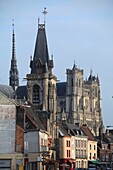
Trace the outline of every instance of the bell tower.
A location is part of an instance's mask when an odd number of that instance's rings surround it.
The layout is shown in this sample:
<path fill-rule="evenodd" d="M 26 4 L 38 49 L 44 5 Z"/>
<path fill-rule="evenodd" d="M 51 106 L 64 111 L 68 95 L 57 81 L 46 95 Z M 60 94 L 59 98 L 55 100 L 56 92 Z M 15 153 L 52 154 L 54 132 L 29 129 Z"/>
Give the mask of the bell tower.
<path fill-rule="evenodd" d="M 38 30 L 35 47 L 33 59 L 31 56 L 30 66 L 31 70 L 30 74 L 28 74 L 26 75 L 27 83 L 27 97 L 29 102 L 31 103 L 35 110 L 39 111 L 43 111 L 48 112 L 50 116 L 48 119 L 48 131 L 54 139 L 54 137 L 56 134 L 55 126 L 56 120 L 56 106 L 57 108 L 56 99 L 56 83 L 57 79 L 55 75 L 53 75 L 52 70 L 54 66 L 53 61 L 53 57 L 49 58 L 48 47 L 46 36 L 45 25 L 45 20 L 43 24 L 40 24 L 40 22 L 38 19 Z"/>

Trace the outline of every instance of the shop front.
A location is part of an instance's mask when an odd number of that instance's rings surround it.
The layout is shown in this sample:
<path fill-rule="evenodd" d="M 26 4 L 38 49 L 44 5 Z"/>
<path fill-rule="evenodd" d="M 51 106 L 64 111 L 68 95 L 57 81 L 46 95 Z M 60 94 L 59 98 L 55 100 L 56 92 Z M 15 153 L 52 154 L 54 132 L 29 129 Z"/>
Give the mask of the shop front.
<path fill-rule="evenodd" d="M 59 164 L 59 169 L 62 170 L 67 170 L 70 169 L 68 170 L 75 169 L 75 161 L 72 159 L 60 159 Z"/>

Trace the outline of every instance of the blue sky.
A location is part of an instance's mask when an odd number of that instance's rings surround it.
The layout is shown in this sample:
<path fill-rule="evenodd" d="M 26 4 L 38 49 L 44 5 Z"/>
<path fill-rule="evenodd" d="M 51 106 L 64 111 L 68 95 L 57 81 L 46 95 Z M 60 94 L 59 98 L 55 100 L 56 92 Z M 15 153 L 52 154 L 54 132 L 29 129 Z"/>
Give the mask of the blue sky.
<path fill-rule="evenodd" d="M 99 75 L 101 86 L 102 106 L 102 110 L 103 118 L 105 126 L 109 125 L 113 125 L 113 83 L 113 0 L 56 0 L 16 0 L 0 0 L 0 64 L 0 84 L 8 84 L 11 55 L 12 53 L 12 20 L 13 18 L 15 23 L 16 45 L 16 53 L 18 69 L 19 69 L 20 85 L 27 84 L 23 79 L 27 73 L 30 73 L 29 64 L 30 60 L 30 56 L 33 55 L 36 37 L 38 26 L 38 17 L 40 17 L 40 22 L 43 23 L 43 17 L 42 12 L 44 7 L 46 7 L 48 12 L 46 19 L 46 33 L 48 42 L 49 52 L 49 56 L 53 55 L 54 61 L 55 66 L 53 72 L 61 82 L 66 80 L 66 68 L 72 68 L 74 61 L 79 68 L 84 69 L 84 80 L 88 77 L 90 73 L 90 69 L 94 70 L 93 71 L 93 75 Z"/>

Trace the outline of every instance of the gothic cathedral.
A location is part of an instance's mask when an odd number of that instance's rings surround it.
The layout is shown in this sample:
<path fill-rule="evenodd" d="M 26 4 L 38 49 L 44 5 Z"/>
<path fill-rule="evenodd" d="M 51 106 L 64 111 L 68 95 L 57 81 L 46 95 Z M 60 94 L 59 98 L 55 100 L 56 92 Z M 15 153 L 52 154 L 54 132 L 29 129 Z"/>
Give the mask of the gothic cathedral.
<path fill-rule="evenodd" d="M 32 105 L 35 112 L 40 112 L 47 113 L 48 115 L 47 127 L 47 131 L 51 134 L 53 138 L 55 138 L 56 132 L 56 124 L 60 124 L 63 120 L 68 123 L 75 124 L 79 126 L 85 124 L 90 128 L 94 135 L 98 136 L 101 128 L 101 131 L 103 126 L 102 113 L 101 103 L 100 88 L 100 83 L 99 78 L 92 75 L 92 71 L 91 70 L 90 75 L 87 80 L 84 80 L 84 72 L 80 69 L 74 64 L 72 69 L 67 69 L 66 71 L 67 77 L 66 82 L 62 82 L 58 83 L 56 76 L 51 72 L 54 66 L 53 62 L 53 58 L 50 59 L 48 50 L 48 46 L 46 36 L 45 26 L 45 22 L 42 24 L 38 23 L 38 32 L 36 40 L 35 48 L 33 57 L 31 57 L 30 65 L 31 71 L 30 73 L 26 75 L 27 85 L 25 86 L 19 86 L 19 82 L 17 64 L 15 53 L 15 35 L 13 30 L 12 56 L 10 74 L 9 80 L 10 78 L 9 84 L 13 89 L 15 93 L 15 99 L 22 102 L 27 102 Z"/>

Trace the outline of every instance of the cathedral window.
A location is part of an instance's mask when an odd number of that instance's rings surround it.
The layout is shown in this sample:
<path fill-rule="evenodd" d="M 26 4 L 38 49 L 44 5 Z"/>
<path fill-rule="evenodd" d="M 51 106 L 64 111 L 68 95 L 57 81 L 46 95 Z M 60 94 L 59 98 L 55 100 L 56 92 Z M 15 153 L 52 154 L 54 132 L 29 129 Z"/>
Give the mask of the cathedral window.
<path fill-rule="evenodd" d="M 95 89 L 95 94 L 96 98 L 98 93 L 97 92 L 97 86 Z"/>
<path fill-rule="evenodd" d="M 79 78 L 79 87 L 81 87 L 81 80 Z"/>
<path fill-rule="evenodd" d="M 36 103 L 40 103 L 40 87 L 38 85 L 34 85 L 33 88 L 33 103 L 35 104 Z"/>
<path fill-rule="evenodd" d="M 89 103 L 87 99 L 85 101 L 85 108 L 88 109 L 89 105 Z"/>
<path fill-rule="evenodd" d="M 95 110 L 98 111 L 98 101 L 96 101 L 95 104 Z"/>
<path fill-rule="evenodd" d="M 82 110 L 83 108 L 83 103 L 82 98 L 80 98 L 79 103 L 79 109 Z"/>

